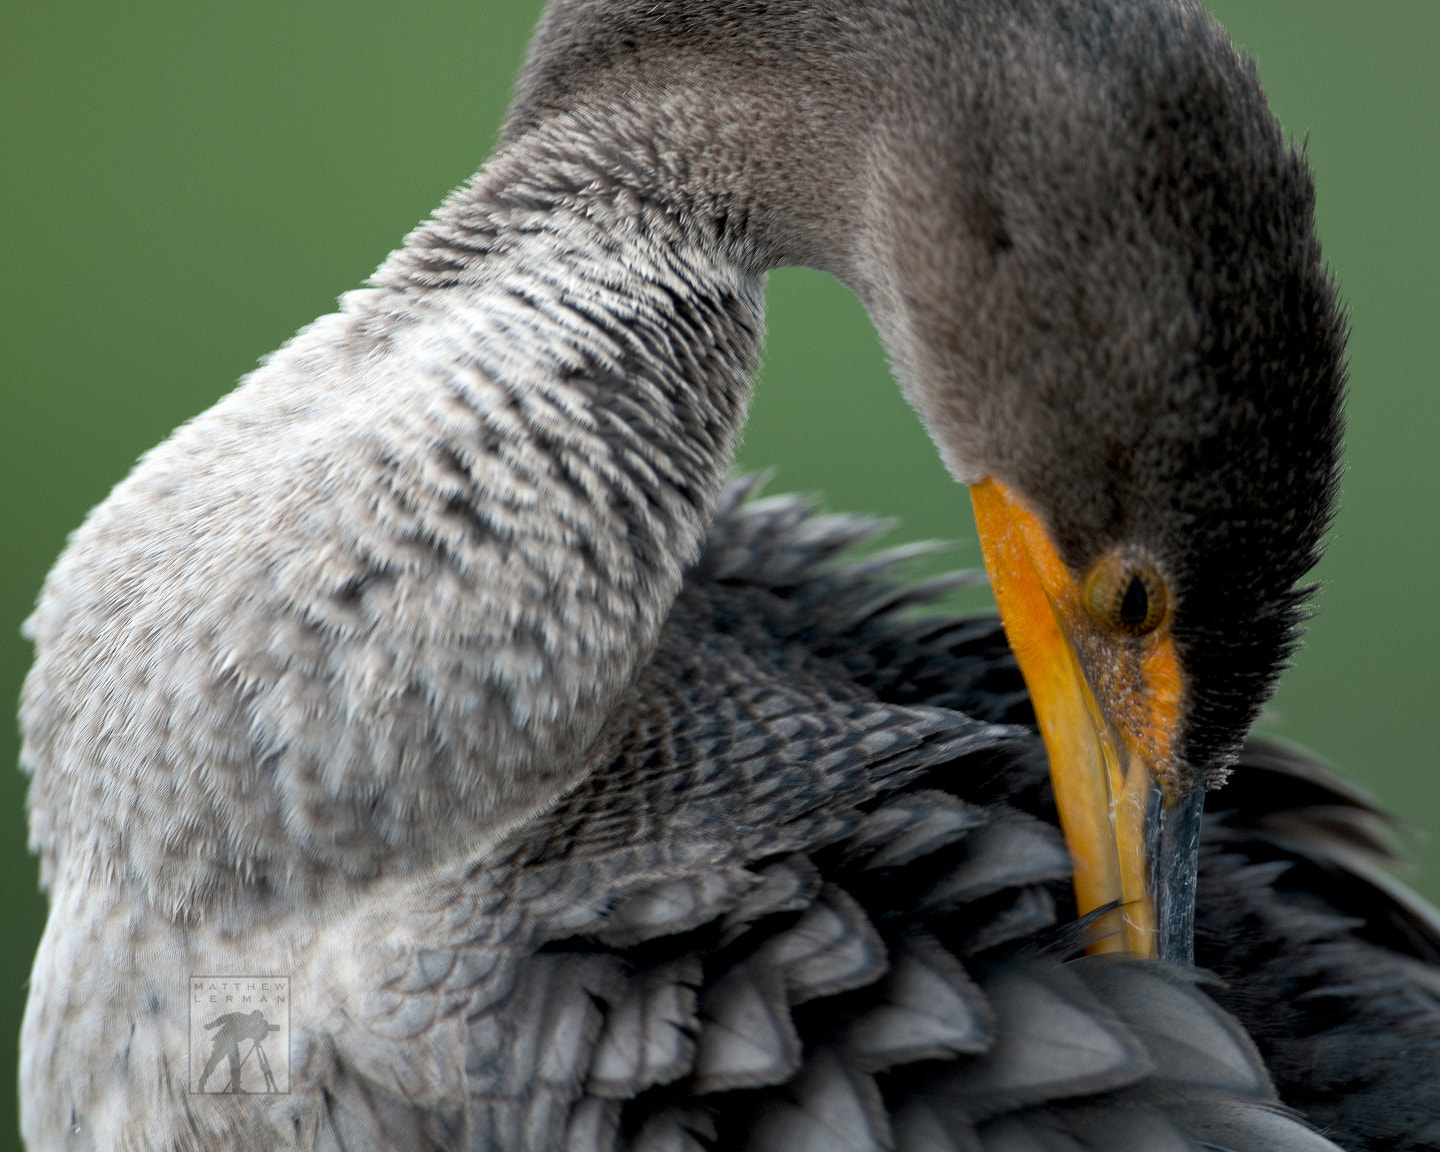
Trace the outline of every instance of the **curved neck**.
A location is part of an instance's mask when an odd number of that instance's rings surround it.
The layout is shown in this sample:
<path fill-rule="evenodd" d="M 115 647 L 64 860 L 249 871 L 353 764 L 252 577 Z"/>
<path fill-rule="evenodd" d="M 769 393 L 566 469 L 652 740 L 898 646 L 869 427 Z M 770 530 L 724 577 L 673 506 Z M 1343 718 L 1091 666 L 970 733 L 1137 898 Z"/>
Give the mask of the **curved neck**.
<path fill-rule="evenodd" d="M 478 445 L 458 436 L 449 446 L 466 481 L 465 514 L 484 536 L 505 543 L 473 573 L 484 594 L 485 678 L 504 706 L 487 706 L 483 756 L 492 778 L 479 815 L 492 829 L 551 799 L 603 752 L 593 742 L 641 663 L 649 656 L 688 566 L 697 558 L 743 425 L 763 334 L 763 276 L 703 225 L 606 178 L 582 153 L 517 158 L 511 148 L 496 158 L 381 266 L 372 282 L 381 291 L 358 294 L 352 305 L 382 324 L 400 364 L 430 361 L 481 429 Z M 460 715 L 457 728 L 474 727 L 474 715 Z"/>
<path fill-rule="evenodd" d="M 580 503 L 591 507 L 598 518 L 573 542 L 602 580 L 628 590 L 658 571 L 677 589 L 680 571 L 696 558 L 743 426 L 764 333 L 763 271 L 712 225 L 616 180 L 580 148 L 555 151 L 527 146 L 505 150 L 460 190 L 379 269 L 371 283 L 398 293 L 425 325 L 440 311 L 493 385 L 519 418 L 499 433 L 533 443 Z M 485 414 L 496 396 L 468 397 Z M 486 490 L 482 502 L 504 500 L 503 492 Z"/>
<path fill-rule="evenodd" d="M 56 891 L 118 873 L 171 915 L 220 921 L 233 903 L 245 918 L 303 895 L 336 900 L 358 882 L 476 854 L 609 757 L 598 737 L 654 645 L 688 566 L 698 555 L 743 423 L 763 330 L 763 280 L 672 214 L 619 191 L 578 196 L 562 171 L 538 167 L 523 181 L 481 175 L 380 267 L 373 280 L 274 354 L 240 389 L 150 455 L 83 530 L 102 533 L 156 482 L 221 443 L 224 484 L 266 484 L 278 457 L 323 462 L 272 498 L 263 523 L 237 525 L 236 586 L 258 588 L 201 637 L 176 624 L 172 641 L 201 664 L 193 679 L 245 722 L 247 760 L 206 769 L 270 793 L 217 810 L 187 762 L 173 779 L 150 767 L 144 747 L 70 757 L 53 750 L 49 703 L 31 704 L 29 763 L 62 762 L 61 773 L 38 773 L 30 804 L 48 883 Z M 247 655 L 278 620 L 310 622 L 305 668 Z M 135 517 L 179 555 L 206 545 L 199 518 Z M 114 800 L 92 818 L 77 822 L 64 799 L 71 772 Z M 151 818 L 157 788 L 190 826 L 214 831 L 173 845 Z M 214 597 L 202 563 L 170 577 L 177 603 Z M 85 704 L 101 714 L 113 702 L 100 690 Z M 42 654 L 60 650 L 40 622 Z"/>
<path fill-rule="evenodd" d="M 886 228 L 866 218 L 878 196 L 852 187 L 880 167 L 842 130 L 858 116 L 851 97 L 816 99 L 814 78 L 782 81 L 795 105 L 743 84 L 703 101 L 704 77 L 692 75 L 686 89 L 657 85 L 613 101 L 604 92 L 508 134 L 498 153 L 377 271 L 374 295 L 355 305 L 428 346 L 448 342 L 443 359 L 422 348 L 414 354 L 452 365 L 453 387 L 503 448 L 504 471 L 489 476 L 466 458 L 468 514 L 508 540 L 506 555 L 523 557 L 528 574 L 509 562 L 484 568 L 492 685 L 506 705 L 487 708 L 484 756 L 496 795 L 480 814 L 492 831 L 553 798 L 604 752 L 591 746 L 656 640 L 689 565 L 698 554 L 745 418 L 763 330 L 763 274 L 771 266 L 801 262 L 830 271 L 854 286 L 882 321 L 893 312 L 875 268 L 893 275 Z M 796 159 L 789 165 L 768 163 L 778 140 Z"/>

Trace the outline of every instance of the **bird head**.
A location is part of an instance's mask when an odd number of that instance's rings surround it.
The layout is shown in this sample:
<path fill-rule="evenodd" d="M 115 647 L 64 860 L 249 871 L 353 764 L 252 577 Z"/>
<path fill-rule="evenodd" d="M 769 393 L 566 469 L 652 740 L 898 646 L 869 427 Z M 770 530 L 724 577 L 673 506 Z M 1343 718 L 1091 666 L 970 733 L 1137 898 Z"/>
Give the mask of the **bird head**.
<path fill-rule="evenodd" d="M 743 262 L 818 266 L 852 287 L 869 309 L 904 389 L 954 476 L 969 487 L 999 609 L 1032 695 L 1075 868 L 1079 911 L 1103 913 L 1103 948 L 1188 957 L 1202 791 L 1222 778 L 1295 645 L 1306 593 L 1298 584 L 1315 561 L 1335 500 L 1342 412 L 1344 323 L 1314 235 L 1312 176 L 1269 109 L 1253 67 L 1197 4 L 1182 0 L 885 5 L 724 2 L 701 11 L 689 4 L 556 0 L 536 40 L 506 132 L 512 142 L 542 123 L 574 118 L 623 180 L 644 171 L 643 195 L 668 202 Z"/>
<path fill-rule="evenodd" d="M 889 167 L 886 197 L 929 200 L 892 217 L 883 248 L 893 269 L 880 298 L 902 382 L 954 474 L 969 485 L 986 565 L 1046 743 L 1082 913 L 1111 908 L 1099 948 L 1189 958 L 1201 794 L 1221 781 L 1295 645 L 1308 589 L 1300 584 L 1315 561 L 1336 500 L 1346 329 L 1314 235 L 1311 173 L 1268 109 L 1254 71 L 1203 12 L 1176 5 L 1132 5 L 997 34 L 972 69 L 946 126 L 922 129 L 951 146 L 905 149 L 925 159 L 904 190 Z"/>

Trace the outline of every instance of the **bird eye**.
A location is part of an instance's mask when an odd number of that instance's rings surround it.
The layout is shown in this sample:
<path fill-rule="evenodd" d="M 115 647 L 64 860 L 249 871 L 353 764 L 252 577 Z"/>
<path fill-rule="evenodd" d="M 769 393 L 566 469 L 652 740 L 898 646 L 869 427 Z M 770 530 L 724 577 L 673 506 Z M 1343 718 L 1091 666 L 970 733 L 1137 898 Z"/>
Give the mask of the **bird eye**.
<path fill-rule="evenodd" d="M 1091 615 L 1101 624 L 1137 636 L 1152 632 L 1165 617 L 1167 602 L 1165 582 L 1153 566 L 1111 553 L 1098 559 L 1084 583 L 1084 600 Z"/>
<path fill-rule="evenodd" d="M 1133 628 L 1143 627 L 1149 615 L 1149 597 L 1143 580 L 1137 574 L 1131 573 L 1119 607 L 1119 619 L 1126 625 Z"/>

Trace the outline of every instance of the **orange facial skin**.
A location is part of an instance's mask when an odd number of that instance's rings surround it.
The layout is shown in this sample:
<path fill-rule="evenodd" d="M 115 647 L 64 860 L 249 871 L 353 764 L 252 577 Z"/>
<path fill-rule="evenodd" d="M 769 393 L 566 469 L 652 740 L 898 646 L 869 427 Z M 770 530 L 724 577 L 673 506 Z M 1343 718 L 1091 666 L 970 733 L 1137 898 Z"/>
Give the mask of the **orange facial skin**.
<path fill-rule="evenodd" d="M 1020 495 L 991 477 L 970 487 L 984 558 L 1005 629 L 1030 692 L 1051 765 L 1051 777 L 1062 826 L 1072 857 L 1079 915 L 1116 905 L 1097 925 L 1102 934 L 1090 951 L 1124 951 L 1147 957 L 1156 955 L 1156 907 L 1147 852 L 1147 824 L 1155 791 L 1168 796 L 1185 784 L 1177 775 L 1175 750 L 1186 689 L 1169 628 L 1168 611 L 1141 635 L 1096 616 L 1093 580 L 1111 578 L 1099 565 L 1125 566 L 1126 556 L 1116 552 L 1100 558 L 1090 574 L 1077 577 L 1063 561 L 1044 522 Z"/>

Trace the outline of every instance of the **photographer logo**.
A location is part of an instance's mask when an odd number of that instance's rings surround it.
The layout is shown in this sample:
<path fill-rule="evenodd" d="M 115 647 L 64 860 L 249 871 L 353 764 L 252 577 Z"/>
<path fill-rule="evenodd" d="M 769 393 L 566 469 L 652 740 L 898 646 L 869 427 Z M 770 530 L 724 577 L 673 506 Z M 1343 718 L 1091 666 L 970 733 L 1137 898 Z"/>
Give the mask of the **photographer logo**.
<path fill-rule="evenodd" d="M 194 1094 L 282 1094 L 290 1092 L 290 978 L 286 976 L 201 975 L 189 977 L 189 1091 Z"/>

